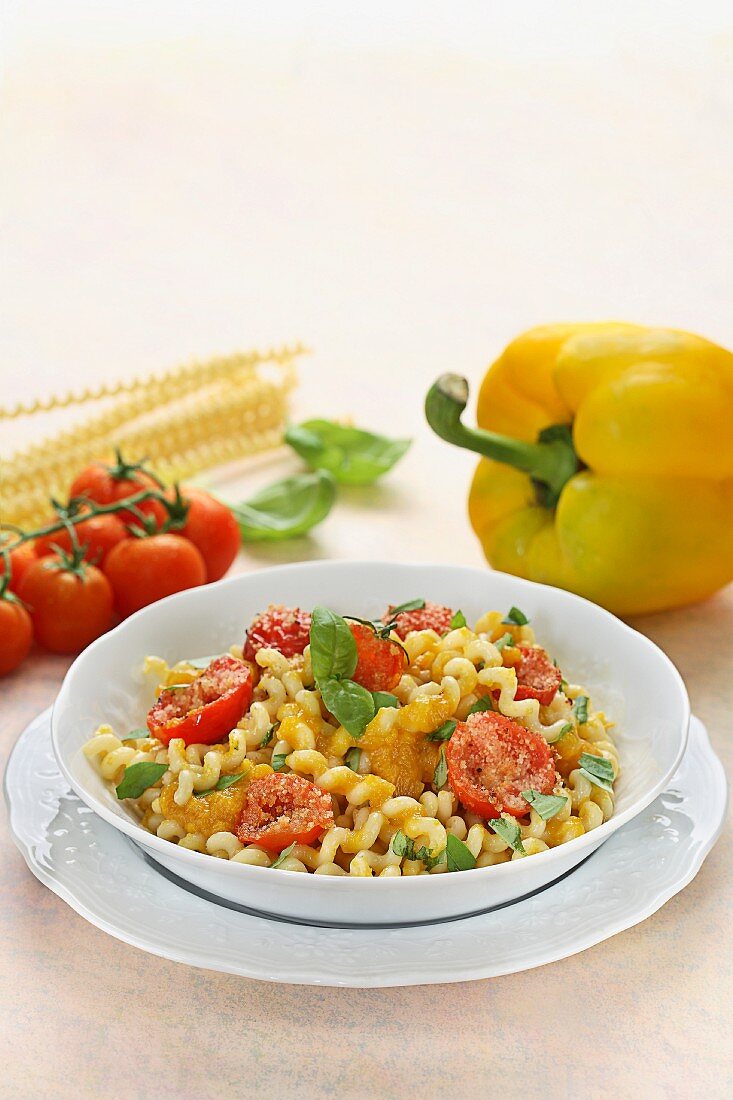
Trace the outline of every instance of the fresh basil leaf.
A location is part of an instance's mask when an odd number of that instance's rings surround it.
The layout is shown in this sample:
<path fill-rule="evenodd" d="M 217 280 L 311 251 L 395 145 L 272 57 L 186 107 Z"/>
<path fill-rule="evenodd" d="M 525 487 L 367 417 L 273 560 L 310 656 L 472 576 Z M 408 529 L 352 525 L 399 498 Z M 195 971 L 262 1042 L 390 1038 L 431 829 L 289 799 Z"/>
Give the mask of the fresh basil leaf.
<path fill-rule="evenodd" d="M 514 646 L 514 641 L 513 636 L 507 632 L 503 636 L 493 643 L 498 650 L 501 651 L 507 646 Z"/>
<path fill-rule="evenodd" d="M 412 861 L 422 861 L 428 871 L 443 861 L 445 857 L 445 849 L 433 855 L 425 845 L 416 850 L 414 841 L 401 831 L 399 829 L 394 835 L 391 842 L 391 850 L 397 855 Z"/>
<path fill-rule="evenodd" d="M 488 711 L 493 711 L 496 709 L 493 698 L 489 693 L 478 698 L 468 711 L 468 715 Z"/>
<path fill-rule="evenodd" d="M 414 848 L 414 842 L 409 838 L 400 829 L 392 836 L 391 847 L 392 851 L 397 855 L 401 856 L 405 856 L 408 852 L 412 852 Z M 409 854 L 406 858 L 413 858 Z"/>
<path fill-rule="evenodd" d="M 297 843 L 295 841 L 283 850 L 281 852 L 276 859 L 271 865 L 271 869 L 275 869 L 280 867 L 293 851 Z"/>
<path fill-rule="evenodd" d="M 560 728 L 558 732 L 552 735 L 548 734 L 547 730 L 545 730 L 544 734 L 548 744 L 554 744 L 569 733 L 574 732 L 575 726 L 570 722 L 565 722 Z"/>
<path fill-rule="evenodd" d="M 506 618 L 501 621 L 505 625 L 511 625 L 522 626 L 527 625 L 530 621 L 529 619 L 521 610 L 514 606 L 512 606 L 507 614 Z"/>
<path fill-rule="evenodd" d="M 301 536 L 325 519 L 332 507 L 336 496 L 336 485 L 332 476 L 324 469 L 287 478 L 274 483 L 261 490 L 245 502 L 229 505 L 238 524 L 242 537 L 246 541 L 282 540 Z"/>
<path fill-rule="evenodd" d="M 184 663 L 196 669 L 207 669 L 211 662 L 224 655 L 225 654 L 217 654 L 215 655 L 210 655 L 205 657 L 189 659 L 189 658 L 184 659 Z"/>
<path fill-rule="evenodd" d="M 275 772 L 283 771 L 286 766 L 287 753 L 279 753 L 277 754 L 273 754 L 271 758 L 271 766 Z"/>
<path fill-rule="evenodd" d="M 450 629 L 457 629 L 465 627 L 467 624 L 464 613 L 460 609 L 455 612 L 451 619 L 450 624 Z"/>
<path fill-rule="evenodd" d="M 565 693 L 567 690 L 568 686 L 568 682 L 563 678 L 560 682 L 559 688 L 561 692 Z"/>
<path fill-rule="evenodd" d="M 143 729 L 136 729 L 131 731 L 118 739 L 121 741 L 137 740 L 145 738 L 149 738 L 152 736 L 148 728 Z"/>
<path fill-rule="evenodd" d="M 357 648 L 355 639 L 345 619 L 326 607 L 318 606 L 312 612 L 310 635 L 310 651 L 311 665 L 316 682 L 333 678 L 350 677 L 356 668 L 357 660 Z"/>
<path fill-rule="evenodd" d="M 588 712 L 589 698 L 583 695 L 579 695 L 573 702 L 572 711 L 576 718 L 578 724 L 583 724 L 587 722 L 588 718 Z"/>
<path fill-rule="evenodd" d="M 520 826 L 515 822 L 507 820 L 507 818 L 501 817 L 487 822 L 493 831 L 498 835 L 515 851 L 522 855 L 527 855 L 522 842 Z"/>
<path fill-rule="evenodd" d="M 361 756 L 361 749 L 354 747 L 349 748 L 344 757 L 345 765 L 358 774 Z"/>
<path fill-rule="evenodd" d="M 263 748 L 270 744 L 273 738 L 275 731 L 275 724 L 272 724 L 263 738 L 260 743 L 259 748 Z"/>
<path fill-rule="evenodd" d="M 160 764 L 149 761 L 142 761 L 126 767 L 121 781 L 116 788 L 117 799 L 138 798 L 149 788 L 155 785 L 168 769 L 168 764 Z"/>
<path fill-rule="evenodd" d="M 290 425 L 285 434 L 285 440 L 313 469 L 329 471 L 340 484 L 361 485 L 371 484 L 392 468 L 406 452 L 412 441 L 408 439 L 393 439 L 357 428 L 321 419 L 313 419 L 298 425 Z"/>
<path fill-rule="evenodd" d="M 215 785 L 208 789 L 200 791 L 194 791 L 194 797 L 198 798 L 202 798 L 216 791 L 224 790 L 237 783 L 240 779 L 244 778 L 245 773 L 221 776 Z"/>
<path fill-rule="evenodd" d="M 433 782 L 437 790 L 442 789 L 447 781 L 448 775 L 448 771 L 444 747 L 441 747 L 439 760 L 434 772 Z"/>
<path fill-rule="evenodd" d="M 613 792 L 614 770 L 612 763 L 605 758 L 586 753 L 582 753 L 579 759 L 580 770 L 593 784 L 609 792 Z"/>
<path fill-rule="evenodd" d="M 426 740 L 433 742 L 443 742 L 449 740 L 457 726 L 457 721 L 453 719 L 449 719 L 436 729 L 426 735 Z"/>
<path fill-rule="evenodd" d="M 544 820 L 548 820 L 553 817 L 564 808 L 567 802 L 567 798 L 563 796 L 546 795 L 533 789 L 521 791 L 522 795 L 539 816 Z"/>
<path fill-rule="evenodd" d="M 417 598 L 405 602 L 390 609 L 390 618 L 393 619 L 401 613 L 411 611 L 424 609 L 426 601 L 422 598 Z"/>
<path fill-rule="evenodd" d="M 399 699 L 393 694 L 385 692 L 371 692 L 374 702 L 376 711 L 382 708 L 397 708 L 401 705 Z"/>
<path fill-rule="evenodd" d="M 473 855 L 468 847 L 457 837 L 448 831 L 446 843 L 446 854 L 448 869 L 449 872 L 468 870 L 476 867 L 476 859 Z"/>
<path fill-rule="evenodd" d="M 354 738 L 360 738 L 375 715 L 375 704 L 371 694 L 366 688 L 348 679 L 328 678 L 319 682 L 319 688 L 326 708 Z"/>
<path fill-rule="evenodd" d="M 192 686 L 193 681 L 189 682 L 182 682 L 170 684 L 165 686 L 164 690 L 171 691 L 181 690 L 188 688 Z"/>

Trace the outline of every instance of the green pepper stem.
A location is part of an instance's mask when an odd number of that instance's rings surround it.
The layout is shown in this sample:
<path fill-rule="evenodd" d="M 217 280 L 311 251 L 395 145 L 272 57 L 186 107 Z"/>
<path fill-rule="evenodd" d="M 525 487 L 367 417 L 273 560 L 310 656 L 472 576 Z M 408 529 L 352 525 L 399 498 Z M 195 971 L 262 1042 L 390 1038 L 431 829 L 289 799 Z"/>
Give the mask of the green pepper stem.
<path fill-rule="evenodd" d="M 425 412 L 428 423 L 438 436 L 448 442 L 525 472 L 538 486 L 541 504 L 552 507 L 556 504 L 563 487 L 579 468 L 579 462 L 572 443 L 571 433 L 567 427 L 558 425 L 545 430 L 535 444 L 481 429 L 468 428 L 460 419 L 467 405 L 469 389 L 466 379 L 454 374 L 443 374 L 431 387 L 426 397 Z"/>

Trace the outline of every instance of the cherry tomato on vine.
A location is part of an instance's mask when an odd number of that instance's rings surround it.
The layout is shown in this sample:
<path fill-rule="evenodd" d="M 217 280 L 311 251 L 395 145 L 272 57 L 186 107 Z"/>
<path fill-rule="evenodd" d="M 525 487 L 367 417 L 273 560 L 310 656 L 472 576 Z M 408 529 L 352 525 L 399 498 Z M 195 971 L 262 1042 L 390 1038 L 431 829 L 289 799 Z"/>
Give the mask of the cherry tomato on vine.
<path fill-rule="evenodd" d="M 22 544 L 15 549 L 9 551 L 11 575 L 8 587 L 11 591 L 16 592 L 21 581 L 28 569 L 36 561 L 36 556 L 33 543 L 29 541 Z M 0 554 L 0 578 L 5 574 L 5 563 L 3 558 Z"/>
<path fill-rule="evenodd" d="M 84 559 L 102 567 L 110 550 L 120 542 L 129 537 L 126 527 L 117 514 L 104 514 L 94 516 L 75 525 L 74 529 L 79 545 L 85 546 Z M 70 554 L 73 550 L 72 541 L 68 529 L 62 529 L 50 534 L 37 538 L 34 545 L 36 558 L 55 553 L 54 545 Z M 54 522 L 53 518 L 48 520 L 48 525 Z"/>
<path fill-rule="evenodd" d="M 253 689 L 252 671 L 244 662 L 227 655 L 215 658 L 204 671 L 189 686 L 163 690 L 148 714 L 147 725 L 152 735 L 167 744 L 174 738 L 182 738 L 186 744 L 212 744 L 227 737 L 248 709 L 252 699 Z"/>
<path fill-rule="evenodd" d="M 77 562 L 64 556 L 53 555 L 39 559 L 28 569 L 20 585 L 19 596 L 29 608 L 37 641 L 51 651 L 59 653 L 75 653 L 84 648 L 108 629 L 111 622 L 113 607 L 112 589 L 105 575 L 96 567 L 83 562 Z"/>
<path fill-rule="evenodd" d="M 202 585 L 206 582 L 206 571 L 203 557 L 191 542 L 177 534 L 166 533 L 140 538 L 126 539 L 111 550 L 105 562 L 105 573 L 113 589 L 116 609 L 122 616 L 126 616 L 164 597 L 183 590 Z"/>
<path fill-rule="evenodd" d="M 0 597 L 0 677 L 14 670 L 25 658 L 30 650 L 33 639 L 33 629 L 30 615 L 24 606 L 16 599 L 4 592 Z"/>
<path fill-rule="evenodd" d="M 313 783 L 294 773 L 274 773 L 260 779 L 253 780 L 247 789 L 247 798 L 237 830 L 238 837 L 243 844 L 253 843 L 272 852 L 281 852 L 292 843 L 311 844 L 332 825 L 334 820 L 331 796 Z"/>
<path fill-rule="evenodd" d="M 106 505 L 122 501 L 146 489 L 161 489 L 156 481 L 137 464 L 125 462 L 118 454 L 117 464 L 110 466 L 100 463 L 92 463 L 81 471 L 74 480 L 70 488 L 70 497 L 84 497 L 101 505 Z M 136 506 L 143 514 L 153 517 L 160 525 L 167 517 L 167 510 L 160 501 L 153 499 L 142 502 Z M 139 522 L 131 511 L 122 511 L 116 514 L 123 523 L 135 523 Z"/>
<path fill-rule="evenodd" d="M 208 582 L 219 580 L 228 570 L 235 558 L 241 543 L 240 531 L 232 513 L 227 506 L 206 492 L 193 488 L 181 489 L 181 498 L 190 506 L 185 525 L 178 533 L 188 539 L 196 546 L 204 560 Z"/>

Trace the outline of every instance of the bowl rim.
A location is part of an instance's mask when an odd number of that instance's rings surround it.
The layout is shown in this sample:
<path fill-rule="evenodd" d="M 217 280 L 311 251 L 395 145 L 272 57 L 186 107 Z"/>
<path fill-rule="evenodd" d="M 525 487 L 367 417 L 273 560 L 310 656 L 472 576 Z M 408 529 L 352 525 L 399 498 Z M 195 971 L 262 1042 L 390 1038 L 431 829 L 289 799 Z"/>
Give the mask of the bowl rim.
<path fill-rule="evenodd" d="M 59 704 L 71 694 L 75 680 L 91 654 L 115 641 L 132 623 L 161 612 L 176 602 L 199 598 L 213 588 L 233 587 L 245 583 L 254 583 L 271 574 L 296 571 L 323 571 L 335 567 L 385 569 L 401 568 L 420 572 L 434 569 L 451 570 L 486 579 L 499 577 L 523 589 L 549 591 L 562 602 L 584 605 L 623 633 L 632 636 L 665 667 L 678 692 L 680 705 L 679 742 L 674 759 L 662 776 L 623 811 L 589 832 L 534 856 L 544 859 L 543 866 L 549 870 L 551 858 L 557 863 L 572 850 L 578 854 L 577 864 L 586 849 L 594 850 L 618 829 L 640 813 L 662 792 L 677 769 L 687 747 L 690 717 L 689 697 L 680 673 L 666 653 L 650 639 L 604 608 L 574 593 L 500 571 L 443 562 L 391 562 L 383 560 L 325 560 L 279 564 L 176 593 L 139 610 L 99 638 L 78 655 L 67 671 L 51 710 L 51 740 L 54 754 L 62 774 L 78 797 L 99 816 L 141 846 L 192 867 L 212 870 L 212 855 L 175 845 L 149 832 L 131 816 L 123 818 L 111 811 L 77 780 L 68 767 L 59 744 Z M 428 884 L 438 882 L 443 876 L 429 874 L 383 878 L 379 876 L 337 876 L 308 874 L 304 886 L 319 890 L 363 889 L 367 883 L 371 889 L 391 889 L 394 882 L 410 882 L 399 889 L 417 892 L 433 888 Z M 225 875 L 247 874 L 254 888 L 258 880 L 273 885 L 272 877 L 264 878 L 272 869 L 218 859 L 216 871 Z M 486 867 L 470 869 L 478 886 L 478 876 L 490 873 L 493 881 L 520 873 L 526 862 L 521 859 Z"/>

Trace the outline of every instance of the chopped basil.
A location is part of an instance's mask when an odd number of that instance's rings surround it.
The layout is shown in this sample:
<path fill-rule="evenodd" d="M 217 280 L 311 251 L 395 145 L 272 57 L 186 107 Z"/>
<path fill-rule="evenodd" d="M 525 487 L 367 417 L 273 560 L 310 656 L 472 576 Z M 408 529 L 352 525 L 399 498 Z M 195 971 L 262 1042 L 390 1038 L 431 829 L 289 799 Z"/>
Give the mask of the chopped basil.
<path fill-rule="evenodd" d="M 436 729 L 430 733 L 426 735 L 426 740 L 434 742 L 443 742 L 449 740 L 458 725 L 455 719 L 449 719 Z"/>
<path fill-rule="evenodd" d="M 447 835 L 446 846 L 446 854 L 448 871 L 461 871 L 476 868 L 476 859 L 473 855 L 468 847 L 457 837 L 453 834 L 449 832 Z"/>
<path fill-rule="evenodd" d="M 358 774 L 361 756 L 361 749 L 354 747 L 349 748 L 344 757 L 345 765 Z"/>
<path fill-rule="evenodd" d="M 515 822 L 511 821 L 504 817 L 487 821 L 492 830 L 498 835 L 516 852 L 522 855 L 527 855 L 522 843 L 520 826 Z"/>
<path fill-rule="evenodd" d="M 498 650 L 500 651 L 507 646 L 514 646 L 514 641 L 513 636 L 507 632 L 503 636 L 493 643 Z"/>
<path fill-rule="evenodd" d="M 160 764 L 148 761 L 142 761 L 126 767 L 122 780 L 116 788 L 117 799 L 138 798 L 149 788 L 155 785 L 168 769 L 168 764 Z"/>
<path fill-rule="evenodd" d="M 190 659 L 184 659 L 184 663 L 196 669 L 205 669 L 214 661 L 225 654 L 217 654 L 205 657 Z"/>
<path fill-rule="evenodd" d="M 367 726 L 375 714 L 375 702 L 370 692 L 361 685 L 349 679 L 328 678 L 319 682 L 319 686 L 324 704 L 328 710 L 353 737 L 358 738 L 362 736 Z"/>
<path fill-rule="evenodd" d="M 424 846 L 416 849 L 414 840 L 410 838 L 399 829 L 394 835 L 391 842 L 391 850 L 397 855 L 412 861 L 422 861 L 428 871 L 442 862 L 445 857 L 445 850 L 442 850 L 435 855 L 431 854 L 428 848 Z"/>
<path fill-rule="evenodd" d="M 403 456 L 411 444 L 410 439 L 393 439 L 350 426 L 323 419 L 313 419 L 298 425 L 290 425 L 285 434 L 285 440 L 313 469 L 329 471 L 339 483 L 354 485 L 371 484 L 392 468 Z"/>
<path fill-rule="evenodd" d="M 316 682 L 330 678 L 350 677 L 356 668 L 357 660 L 357 648 L 355 639 L 345 619 L 326 607 L 318 606 L 312 612 L 310 635 L 310 651 L 311 665 Z"/>
<path fill-rule="evenodd" d="M 137 740 L 145 738 L 150 738 L 151 736 L 149 729 L 145 728 L 146 729 L 136 729 L 131 731 L 118 739 L 121 741 Z"/>
<path fill-rule="evenodd" d="M 273 738 L 276 728 L 275 724 L 272 724 L 264 736 L 260 743 L 259 748 L 263 748 L 270 744 Z"/>
<path fill-rule="evenodd" d="M 441 747 L 439 760 L 434 772 L 433 782 L 437 790 L 443 789 L 448 777 L 448 770 L 445 755 L 445 748 Z"/>
<path fill-rule="evenodd" d="M 456 629 L 462 628 L 467 625 L 465 616 L 459 608 L 452 617 L 450 623 L 450 629 Z"/>
<path fill-rule="evenodd" d="M 393 694 L 385 692 L 371 692 L 377 712 L 380 708 L 398 708 L 400 705 L 399 699 Z"/>
<path fill-rule="evenodd" d="M 588 696 L 580 695 L 573 702 L 572 710 L 579 724 L 583 724 L 587 722 L 588 718 L 588 707 L 589 701 Z"/>
<path fill-rule="evenodd" d="M 302 535 L 321 522 L 330 512 L 336 498 L 336 482 L 328 471 L 320 470 L 290 477 L 272 484 L 259 491 L 247 501 L 230 506 L 245 541 L 282 540 Z"/>
<path fill-rule="evenodd" d="M 586 753 L 582 753 L 579 759 L 580 770 L 593 784 L 609 792 L 613 792 L 614 771 L 613 764 L 604 757 Z"/>
<path fill-rule="evenodd" d="M 492 711 L 496 709 L 494 703 L 493 697 L 489 694 L 480 697 L 473 703 L 468 712 L 468 715 L 488 711 Z"/>
<path fill-rule="evenodd" d="M 556 815 L 559 811 L 563 809 L 567 802 L 567 798 L 563 796 L 547 795 L 532 789 L 521 791 L 522 795 L 539 816 L 544 820 L 548 820 Z"/>
<path fill-rule="evenodd" d="M 205 790 L 192 792 L 196 798 L 202 798 L 215 791 L 219 791 L 224 790 L 235 784 L 248 773 L 240 773 L 238 774 L 222 776 L 213 787 Z"/>
<path fill-rule="evenodd" d="M 425 599 L 421 598 L 417 598 L 405 602 L 399 605 L 392 607 L 390 611 L 390 616 L 392 619 L 404 612 L 408 612 L 416 610 L 421 610 L 425 608 Z"/>
<path fill-rule="evenodd" d="M 279 753 L 277 754 L 273 754 L 271 758 L 271 766 L 275 772 L 281 772 L 286 766 L 287 753 Z"/>
<path fill-rule="evenodd" d="M 188 682 L 181 682 L 170 684 L 165 686 L 164 690 L 173 691 L 180 690 L 188 688 L 192 686 L 193 681 Z"/>
<path fill-rule="evenodd" d="M 560 690 L 564 693 L 567 691 L 568 686 L 568 682 L 563 678 L 562 678 L 559 686 Z"/>
<path fill-rule="evenodd" d="M 507 614 L 506 618 L 501 622 L 506 625 L 524 626 L 528 624 L 530 620 L 521 610 L 514 606 L 512 606 Z"/>
<path fill-rule="evenodd" d="M 555 737 L 551 739 L 547 737 L 548 743 L 554 743 L 559 740 L 567 734 L 576 730 L 572 722 L 565 722 Z"/>
<path fill-rule="evenodd" d="M 271 869 L 279 868 L 290 855 L 293 851 L 297 842 L 293 841 L 288 847 L 281 851 L 277 858 L 271 865 Z"/>

